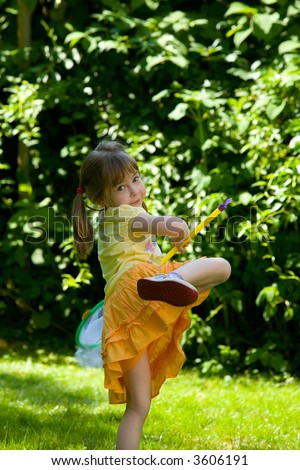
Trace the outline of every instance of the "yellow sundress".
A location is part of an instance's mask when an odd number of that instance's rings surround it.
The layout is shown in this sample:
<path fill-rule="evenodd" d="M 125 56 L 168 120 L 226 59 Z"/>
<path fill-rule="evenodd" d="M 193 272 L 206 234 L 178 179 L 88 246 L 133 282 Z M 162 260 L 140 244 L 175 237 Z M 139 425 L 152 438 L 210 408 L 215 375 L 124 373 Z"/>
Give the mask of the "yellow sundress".
<path fill-rule="evenodd" d="M 152 398 L 158 395 L 161 387 L 165 380 L 176 376 L 181 369 L 185 360 L 185 356 L 180 345 L 183 332 L 189 328 L 191 322 L 187 312 L 194 306 L 201 304 L 208 296 L 210 291 L 206 290 L 199 295 L 197 301 L 191 305 L 183 307 L 175 307 L 164 302 L 156 301 L 146 301 L 140 298 L 137 292 L 137 282 L 139 278 L 169 273 L 189 261 L 181 262 L 172 261 L 162 265 L 157 264 L 157 260 L 153 261 L 156 257 L 160 258 L 156 247 L 149 246 L 154 243 L 150 235 L 142 237 L 140 243 L 141 255 L 139 259 L 136 247 L 139 243 L 133 243 L 132 254 L 128 238 L 134 240 L 128 231 L 128 217 L 135 217 L 144 209 L 125 205 L 119 207 L 117 211 L 112 210 L 107 214 L 111 225 L 111 233 L 106 231 L 104 239 L 99 242 L 99 256 L 103 274 L 107 281 L 104 308 L 104 322 L 102 336 L 102 356 L 104 372 L 104 386 L 109 390 L 109 403 L 114 404 L 126 403 L 126 391 L 123 379 L 123 373 L 132 367 L 147 349 L 150 364 L 151 376 L 151 394 Z M 118 227 L 117 234 L 113 222 L 114 217 L 119 221 L 125 219 L 124 224 Z M 114 258 L 115 262 L 114 268 L 108 253 Z M 142 260 L 147 252 L 148 261 Z M 126 257 L 128 264 L 123 262 Z M 112 238 L 116 238 L 115 244 Z M 105 263 L 106 259 L 110 262 Z"/>

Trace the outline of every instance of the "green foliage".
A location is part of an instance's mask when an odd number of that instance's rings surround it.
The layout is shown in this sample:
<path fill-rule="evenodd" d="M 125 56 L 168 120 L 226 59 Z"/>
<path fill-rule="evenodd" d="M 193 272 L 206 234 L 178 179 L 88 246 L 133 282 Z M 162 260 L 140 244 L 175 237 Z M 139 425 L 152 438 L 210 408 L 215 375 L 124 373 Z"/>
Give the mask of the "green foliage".
<path fill-rule="evenodd" d="M 232 374 L 246 369 L 279 374 L 297 374 L 300 358 L 297 348 L 297 332 L 300 318 L 299 303 L 300 256 L 297 250 L 299 243 L 300 176 L 299 51 L 298 25 L 300 13 L 300 1 L 274 0 L 223 3 L 215 1 L 194 5 L 181 1 L 156 2 L 148 0 L 85 2 L 76 0 L 70 8 L 67 2 L 30 3 L 31 13 L 31 46 L 17 46 L 18 5 L 2 0 L 0 31 L 3 47 L 0 62 L 1 75 L 0 138 L 2 143 L 0 192 L 2 217 L 0 223 L 3 268 L 0 279 L 1 321 L 26 330 L 60 328 L 72 344 L 76 327 L 84 310 L 102 299 L 104 286 L 96 255 L 81 264 L 73 251 L 70 209 L 82 158 L 105 136 L 121 138 L 139 162 L 148 188 L 148 208 L 153 213 L 170 213 L 185 217 L 191 226 L 228 197 L 234 201 L 213 226 L 197 237 L 186 256 L 225 256 L 232 264 L 232 280 L 214 290 L 192 319 L 192 327 L 183 339 L 190 364 L 195 364 L 203 374 Z M 169 240 L 160 240 L 163 251 L 169 250 Z"/>
<path fill-rule="evenodd" d="M 159 395 L 153 401 L 150 414 L 145 423 L 141 443 L 141 450 L 204 450 L 210 449 L 239 450 L 299 450 L 299 381 L 291 379 L 279 383 L 261 378 L 250 378 L 246 376 L 233 379 L 228 376 L 221 378 L 199 378 L 197 371 L 181 371 L 178 377 L 166 382 Z M 5 393 L 0 394 L 0 415 L 2 425 L 0 429 L 0 450 L 70 450 L 114 449 L 117 430 L 125 406 L 107 406 L 107 391 L 103 389 L 103 370 L 88 368 L 79 368 L 72 357 L 55 353 L 48 354 L 40 348 L 33 357 L 27 349 L 25 358 L 15 352 L 13 356 L 3 355 L 0 364 L 0 384 Z"/>

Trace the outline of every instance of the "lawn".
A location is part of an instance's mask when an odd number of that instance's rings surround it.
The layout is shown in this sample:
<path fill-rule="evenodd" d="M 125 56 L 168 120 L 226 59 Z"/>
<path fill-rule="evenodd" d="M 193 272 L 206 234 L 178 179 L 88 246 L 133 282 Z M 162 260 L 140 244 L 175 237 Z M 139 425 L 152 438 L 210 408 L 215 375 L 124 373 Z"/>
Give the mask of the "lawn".
<path fill-rule="evenodd" d="M 260 378 L 236 377 L 201 379 L 196 371 L 183 370 L 178 377 L 167 381 L 158 397 L 153 400 L 151 412 L 145 424 L 141 449 L 222 450 L 267 450 L 271 449 L 300 450 L 300 391 L 299 382 L 292 380 L 280 383 Z M 3 355 L 0 361 L 0 421 L 0 449 L 113 449 L 118 424 L 125 406 L 108 404 L 106 392 L 103 388 L 103 370 L 80 368 L 72 357 L 49 354 L 39 350 L 34 357 L 23 357 L 19 355 Z"/>

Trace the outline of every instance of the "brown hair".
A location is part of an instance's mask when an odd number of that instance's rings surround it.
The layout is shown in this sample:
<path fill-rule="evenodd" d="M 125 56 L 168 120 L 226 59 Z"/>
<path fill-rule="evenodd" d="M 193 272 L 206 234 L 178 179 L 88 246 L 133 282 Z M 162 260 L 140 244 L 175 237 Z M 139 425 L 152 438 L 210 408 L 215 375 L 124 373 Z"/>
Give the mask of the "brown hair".
<path fill-rule="evenodd" d="M 105 140 L 100 142 L 97 146 L 84 160 L 81 169 L 79 187 L 84 189 L 89 199 L 96 205 L 100 205 L 103 198 L 109 201 L 109 195 L 112 188 L 122 181 L 127 174 L 131 174 L 139 171 L 136 161 L 124 151 L 123 145 L 120 142 Z M 88 254 L 92 249 L 94 237 L 92 226 L 87 216 L 86 205 L 84 201 L 83 194 L 77 193 L 74 199 L 72 209 L 72 216 L 75 247 L 81 259 L 86 259 Z"/>

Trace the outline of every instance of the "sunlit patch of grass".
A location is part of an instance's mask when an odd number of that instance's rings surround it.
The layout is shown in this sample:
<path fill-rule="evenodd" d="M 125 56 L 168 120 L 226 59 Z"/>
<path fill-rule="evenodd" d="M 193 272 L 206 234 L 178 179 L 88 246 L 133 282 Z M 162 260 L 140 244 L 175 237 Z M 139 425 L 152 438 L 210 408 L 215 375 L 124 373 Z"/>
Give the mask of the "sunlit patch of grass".
<path fill-rule="evenodd" d="M 163 424 L 163 433 L 161 440 L 167 445 L 162 448 L 174 448 L 169 446 L 175 439 L 183 449 L 299 449 L 300 416 L 299 403 L 300 395 L 299 384 L 295 382 L 279 384 L 262 379 L 251 379 L 246 377 L 218 379 L 200 379 L 196 373 L 184 372 L 177 378 L 167 383 L 162 394 L 156 402 L 154 415 L 161 413 L 161 420 Z M 159 433 L 159 425 L 156 432 Z"/>
<path fill-rule="evenodd" d="M 241 449 L 300 449 L 300 390 L 298 382 L 292 381 L 279 384 L 259 378 L 253 379 L 248 377 L 203 379 L 195 372 L 185 370 L 175 379 L 168 380 L 163 387 L 160 395 L 153 400 L 151 411 L 144 427 L 141 449 Z M 41 352 L 33 358 L 3 356 L 0 362 L 0 417 L 2 425 L 0 429 L 0 449 L 114 449 L 116 431 L 124 409 L 124 405 L 108 405 L 107 392 L 103 388 L 103 371 L 99 369 L 85 369 L 78 367 L 73 358 L 64 356 L 46 355 Z"/>

